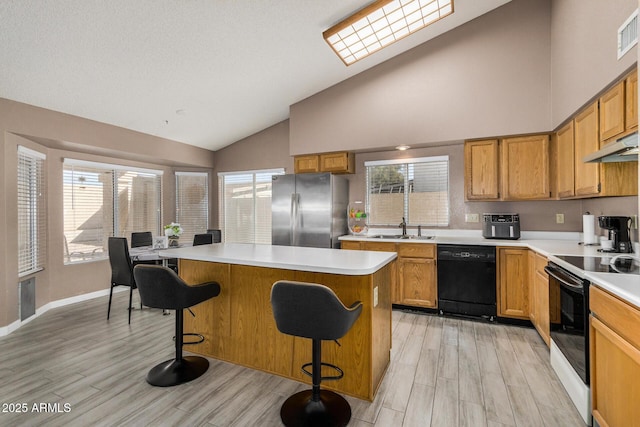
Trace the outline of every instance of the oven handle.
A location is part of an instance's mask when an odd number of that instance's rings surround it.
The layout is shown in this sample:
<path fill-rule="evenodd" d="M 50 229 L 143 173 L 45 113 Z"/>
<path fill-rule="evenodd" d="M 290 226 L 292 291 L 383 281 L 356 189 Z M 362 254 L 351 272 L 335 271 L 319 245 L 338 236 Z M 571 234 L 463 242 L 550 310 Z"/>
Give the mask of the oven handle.
<path fill-rule="evenodd" d="M 584 287 L 583 283 L 577 284 L 575 280 L 562 274 L 560 270 L 554 267 L 548 265 L 544 267 L 545 272 L 557 280 L 561 285 L 574 291 L 583 294 L 584 292 Z"/>

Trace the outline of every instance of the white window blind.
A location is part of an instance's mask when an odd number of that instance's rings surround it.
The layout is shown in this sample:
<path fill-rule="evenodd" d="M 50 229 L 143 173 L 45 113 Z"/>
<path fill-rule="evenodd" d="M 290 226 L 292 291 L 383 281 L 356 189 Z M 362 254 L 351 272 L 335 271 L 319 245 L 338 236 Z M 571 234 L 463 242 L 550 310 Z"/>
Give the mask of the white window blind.
<path fill-rule="evenodd" d="M 224 234 L 226 242 L 271 244 L 271 188 L 273 175 L 284 174 L 284 169 L 255 171 L 219 174 L 220 214 L 219 222 Z"/>
<path fill-rule="evenodd" d="M 208 194 L 208 173 L 182 172 L 176 172 L 176 221 L 180 224 L 184 231 L 181 237 L 186 241 L 192 241 L 195 234 L 204 233 L 208 230 L 209 205 Z"/>
<path fill-rule="evenodd" d="M 161 209 L 161 176 L 156 174 L 134 171 L 117 171 L 116 192 L 118 196 L 115 200 L 117 216 L 113 235 L 130 238 L 132 232 L 140 232 L 151 231 L 153 235 L 160 235 Z"/>
<path fill-rule="evenodd" d="M 366 162 L 367 198 L 366 202 L 369 215 L 369 225 L 390 226 L 397 226 L 405 217 L 407 224 L 413 225 L 436 226 L 447 226 L 449 222 L 449 199 L 448 156 L 443 156 L 423 158 Z"/>
<path fill-rule="evenodd" d="M 18 272 L 20 277 L 33 273 L 44 268 L 46 246 L 46 182 L 44 172 L 45 155 L 41 153 L 18 146 L 17 185 L 18 235 Z"/>
<path fill-rule="evenodd" d="M 107 238 L 113 235 L 114 220 L 113 211 L 113 170 L 65 164 L 63 168 L 64 230 L 64 246 L 65 263 L 85 260 L 100 259 L 108 256 L 106 248 Z"/>
<path fill-rule="evenodd" d="M 63 170 L 64 222 L 64 245 L 65 263 L 96 260 L 108 257 L 107 248 L 108 236 L 121 236 L 130 239 L 131 231 L 150 231 L 156 235 L 160 235 L 161 191 L 161 175 L 158 171 L 122 167 L 113 165 L 65 159 Z"/>

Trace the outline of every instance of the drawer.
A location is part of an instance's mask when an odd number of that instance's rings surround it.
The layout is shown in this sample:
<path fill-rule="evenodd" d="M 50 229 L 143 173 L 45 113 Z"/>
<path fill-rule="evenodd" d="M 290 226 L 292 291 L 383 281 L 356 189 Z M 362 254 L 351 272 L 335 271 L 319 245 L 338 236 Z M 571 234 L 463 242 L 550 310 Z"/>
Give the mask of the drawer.
<path fill-rule="evenodd" d="M 640 318 L 640 310 L 605 291 L 595 286 L 590 286 L 590 309 L 593 315 L 615 332 L 628 341 L 637 348 L 640 349 Z"/>
<path fill-rule="evenodd" d="M 414 243 L 402 243 L 398 245 L 398 257 L 425 258 L 435 258 L 435 251 L 436 245 L 432 244 Z"/>
<path fill-rule="evenodd" d="M 396 252 L 396 244 L 389 242 L 371 242 L 367 241 L 363 242 L 361 248 L 364 250 L 375 251 Z"/>
<path fill-rule="evenodd" d="M 362 249 L 361 248 L 361 242 L 359 241 L 354 241 L 345 240 L 341 241 L 341 249 L 358 250 Z"/>

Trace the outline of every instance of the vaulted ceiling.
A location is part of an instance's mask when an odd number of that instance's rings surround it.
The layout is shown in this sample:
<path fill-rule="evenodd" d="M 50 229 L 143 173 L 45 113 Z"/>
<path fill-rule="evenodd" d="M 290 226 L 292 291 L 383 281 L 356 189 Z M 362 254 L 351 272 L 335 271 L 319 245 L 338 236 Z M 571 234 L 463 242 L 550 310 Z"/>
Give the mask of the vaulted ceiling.
<path fill-rule="evenodd" d="M 322 38 L 322 32 L 370 2 L 366 0 L 216 0 L 0 0 L 0 97 L 82 117 L 209 149 L 216 150 L 288 118 L 289 106 L 494 9 L 511 0 L 454 0 L 455 14 L 400 41 L 347 68 Z"/>

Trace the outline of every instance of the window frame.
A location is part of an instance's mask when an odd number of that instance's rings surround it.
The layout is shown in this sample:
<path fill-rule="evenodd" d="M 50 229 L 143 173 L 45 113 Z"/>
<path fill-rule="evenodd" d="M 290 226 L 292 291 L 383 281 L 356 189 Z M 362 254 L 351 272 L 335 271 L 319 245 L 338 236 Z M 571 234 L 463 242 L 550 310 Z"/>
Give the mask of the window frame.
<path fill-rule="evenodd" d="M 75 167 L 93 169 L 92 173 L 110 173 L 110 185 L 104 188 L 111 188 L 111 225 L 104 224 L 108 236 L 130 237 L 123 232 L 123 226 L 119 219 L 119 180 L 126 180 L 125 175 L 129 173 L 137 173 L 154 176 L 157 181 L 157 203 L 154 214 L 157 225 L 157 230 L 139 230 L 143 231 L 151 231 L 157 235 L 162 234 L 162 210 L 163 202 L 162 198 L 163 192 L 162 178 L 163 174 L 162 170 L 134 167 L 122 165 L 81 160 L 72 158 L 63 158 L 63 198 L 66 198 L 66 185 L 67 173 Z M 75 253 L 68 250 L 67 231 L 65 224 L 65 219 L 63 216 L 64 255 L 65 254 L 64 264 L 69 265 L 103 260 L 109 258 L 105 240 L 102 253 L 95 255 L 95 253 L 83 252 L 76 253 L 81 259 L 72 259 L 71 255 Z M 63 209 L 66 209 L 66 200 L 63 204 Z"/>
<path fill-rule="evenodd" d="M 244 243 L 263 244 L 267 243 L 256 243 L 256 220 L 260 217 L 257 215 L 256 190 L 256 176 L 262 174 L 281 175 L 285 175 L 285 168 L 270 168 L 272 169 L 254 170 L 242 171 L 220 172 L 218 174 L 218 206 L 219 226 L 226 242 L 227 237 L 226 228 L 227 224 L 226 217 L 226 210 L 227 204 L 225 198 L 225 178 L 231 176 L 252 175 L 252 197 L 253 201 L 252 206 L 253 211 L 252 213 L 254 221 L 253 226 L 253 242 L 246 242 Z"/>
<path fill-rule="evenodd" d="M 408 172 L 409 166 L 424 163 L 446 162 L 447 171 L 446 176 L 446 222 L 442 222 L 434 224 L 416 222 L 412 222 L 410 215 L 410 197 L 411 191 L 405 191 L 406 188 L 410 188 L 410 180 L 409 173 L 405 173 L 402 193 L 403 195 L 403 205 L 402 214 L 406 221 L 407 225 L 415 226 L 419 225 L 433 227 L 448 227 L 451 221 L 450 200 L 450 164 L 448 155 L 443 155 L 439 156 L 431 156 L 415 158 L 407 158 L 367 161 L 364 163 L 365 169 L 365 208 L 371 220 L 371 199 L 370 176 L 370 168 L 378 166 L 388 166 L 405 165 Z M 394 227 L 398 224 L 376 223 L 369 222 L 367 225 L 377 227 Z M 403 219 L 399 217 L 399 222 Z"/>

